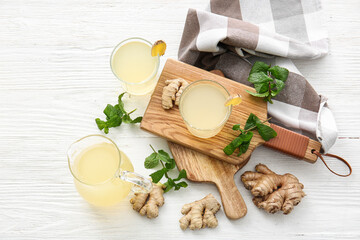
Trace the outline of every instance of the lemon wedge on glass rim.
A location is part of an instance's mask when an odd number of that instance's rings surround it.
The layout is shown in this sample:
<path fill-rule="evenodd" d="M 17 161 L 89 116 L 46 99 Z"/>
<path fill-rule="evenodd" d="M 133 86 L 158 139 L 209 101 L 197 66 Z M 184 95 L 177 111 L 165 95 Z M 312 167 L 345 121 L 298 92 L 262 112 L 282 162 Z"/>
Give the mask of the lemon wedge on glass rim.
<path fill-rule="evenodd" d="M 166 48 L 166 44 L 163 40 L 159 40 L 155 42 L 152 46 L 151 50 L 151 54 L 153 57 L 158 56 L 163 56 L 165 53 Z"/>
<path fill-rule="evenodd" d="M 225 106 L 231 106 L 229 105 L 236 106 L 238 105 L 242 102 L 242 98 L 240 94 L 236 94 L 238 95 L 233 95 L 229 97 L 225 103 Z"/>

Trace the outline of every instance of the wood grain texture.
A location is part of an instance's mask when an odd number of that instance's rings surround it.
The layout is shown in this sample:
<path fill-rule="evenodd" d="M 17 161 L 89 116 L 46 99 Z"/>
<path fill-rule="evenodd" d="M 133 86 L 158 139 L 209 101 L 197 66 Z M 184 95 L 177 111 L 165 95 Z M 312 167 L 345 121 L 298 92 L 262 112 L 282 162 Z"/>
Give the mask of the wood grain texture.
<path fill-rule="evenodd" d="M 219 191 L 226 216 L 231 219 L 238 219 L 243 217 L 246 215 L 247 211 L 246 205 L 234 181 L 234 176 L 248 161 L 248 159 L 239 165 L 230 164 L 210 157 L 185 147 L 181 145 L 170 142 L 168 142 L 169 147 L 174 158 L 177 166 L 180 170 L 185 169 L 187 173 L 187 178 L 192 181 L 199 182 L 205 182 L 214 183 L 217 187 Z"/>
<path fill-rule="evenodd" d="M 49 1 L 1 0 L 0 5 L 0 194 L 0 239 L 12 240 L 37 239 L 95 239 L 202 239 L 268 239 L 300 239 L 323 240 L 360 239 L 360 161 L 360 94 L 360 67 L 360 0 L 338 1 L 334 0 L 322 1 L 330 40 L 330 55 L 318 60 L 296 60 L 297 65 L 319 94 L 327 96 L 337 121 L 339 137 L 331 152 L 342 156 L 353 165 L 353 175 L 347 178 L 336 177 L 319 161 L 312 165 L 264 147 L 257 148 L 250 160 L 233 178 L 242 195 L 249 211 L 245 217 L 235 221 L 228 220 L 222 208 L 217 214 L 219 225 L 216 229 L 204 229 L 196 232 L 180 230 L 178 220 L 182 217 L 180 210 L 184 203 L 200 199 L 211 192 L 219 201 L 220 196 L 214 184 L 189 182 L 189 187 L 180 191 L 167 193 L 158 218 L 153 220 L 142 217 L 132 209 L 127 199 L 113 209 L 99 209 L 89 206 L 76 192 L 66 161 L 66 150 L 74 140 L 91 133 L 99 133 L 94 122 L 94 118 L 103 116 L 102 111 L 107 103 L 116 103 L 117 95 L 123 91 L 110 69 L 109 61 L 112 48 L 123 39 L 133 36 L 141 36 L 152 41 L 164 39 L 168 47 L 165 57 L 176 58 L 186 15 L 188 8 L 204 9 L 209 1 L 199 0 L 139 0 Z M 240 181 L 240 176 L 244 171 L 253 170 L 257 163 L 264 163 L 277 173 L 291 172 L 304 184 L 306 196 L 290 215 L 267 214 L 253 206 L 251 193 L 245 189 Z M 136 126 L 124 125 L 117 129 L 111 129 L 109 135 L 131 159 L 137 172 L 147 175 L 153 172 L 143 167 L 144 158 L 152 152 L 149 145 L 169 151 L 165 140 L 141 130 Z M 134 114 L 138 116 L 143 114 L 150 98 L 148 94 L 142 97 L 124 97 L 127 110 L 138 109 Z M 329 164 L 335 164 L 335 170 L 346 172 L 346 168 L 329 159 Z"/>
<path fill-rule="evenodd" d="M 207 155 L 232 164 L 241 164 L 249 158 L 252 152 L 256 147 L 264 142 L 260 135 L 255 131 L 251 142 L 247 151 L 239 157 L 235 154 L 228 156 L 222 150 L 237 136 L 236 131 L 232 130 L 233 125 L 240 123 L 243 127 L 249 115 L 253 113 L 263 121 L 267 119 L 267 104 L 262 99 L 253 97 L 245 92 L 245 90 L 255 91 L 250 87 L 184 63 L 172 59 L 168 59 L 164 67 L 144 115 L 140 127 L 145 130 L 157 135 L 163 137 L 172 142 L 180 144 Z M 165 81 L 171 79 L 177 78 L 184 78 L 188 83 L 203 79 L 213 80 L 219 83 L 225 87 L 231 95 L 241 94 L 242 98 L 242 102 L 240 105 L 233 107 L 230 117 L 220 133 L 211 138 L 205 139 L 196 137 L 189 132 L 183 120 L 177 107 L 167 110 L 162 109 L 162 93 L 165 85 Z"/>

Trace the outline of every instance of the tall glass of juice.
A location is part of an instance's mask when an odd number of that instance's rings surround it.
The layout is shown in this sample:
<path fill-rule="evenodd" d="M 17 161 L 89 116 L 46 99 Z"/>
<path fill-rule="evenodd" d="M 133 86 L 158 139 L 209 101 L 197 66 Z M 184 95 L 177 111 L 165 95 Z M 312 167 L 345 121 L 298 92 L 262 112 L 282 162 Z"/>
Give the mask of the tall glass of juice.
<path fill-rule="evenodd" d="M 125 91 L 134 95 L 143 95 L 153 90 L 154 89 L 158 78 L 159 56 L 152 57 L 151 52 L 152 44 L 147 40 L 140 38 L 129 38 L 119 43 L 114 49 L 111 55 L 110 65 L 115 76 L 120 80 Z"/>
<path fill-rule="evenodd" d="M 230 96 L 229 92 L 220 84 L 211 80 L 199 80 L 192 83 L 186 87 L 181 96 L 179 105 L 180 113 L 189 131 L 194 135 L 201 138 L 209 138 L 214 136 L 219 133 L 227 121 L 231 113 L 232 106 L 224 106 Z"/>
<path fill-rule="evenodd" d="M 128 157 L 123 152 L 119 150 L 116 144 L 110 139 L 101 135 L 89 135 L 73 143 L 68 150 L 68 164 L 71 172 L 74 178 L 74 182 L 77 190 L 84 199 L 93 205 L 102 207 L 115 205 L 128 195 L 134 184 L 137 186 L 137 191 L 149 192 L 152 187 L 151 181 L 133 172 L 134 168 Z"/>

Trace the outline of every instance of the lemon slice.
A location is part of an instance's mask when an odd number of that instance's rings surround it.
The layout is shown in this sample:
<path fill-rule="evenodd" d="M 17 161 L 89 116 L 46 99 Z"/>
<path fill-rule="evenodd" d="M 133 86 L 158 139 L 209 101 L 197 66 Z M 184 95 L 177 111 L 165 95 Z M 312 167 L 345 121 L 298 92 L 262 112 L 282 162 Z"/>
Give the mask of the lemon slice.
<path fill-rule="evenodd" d="M 236 94 L 238 95 L 230 96 L 229 99 L 225 102 L 225 106 L 230 106 L 230 105 L 234 106 L 238 105 L 242 102 L 242 98 L 240 94 Z"/>
<path fill-rule="evenodd" d="M 165 53 L 166 47 L 166 43 L 164 41 L 160 40 L 157 41 L 152 45 L 151 54 L 153 57 L 158 56 L 163 56 Z"/>

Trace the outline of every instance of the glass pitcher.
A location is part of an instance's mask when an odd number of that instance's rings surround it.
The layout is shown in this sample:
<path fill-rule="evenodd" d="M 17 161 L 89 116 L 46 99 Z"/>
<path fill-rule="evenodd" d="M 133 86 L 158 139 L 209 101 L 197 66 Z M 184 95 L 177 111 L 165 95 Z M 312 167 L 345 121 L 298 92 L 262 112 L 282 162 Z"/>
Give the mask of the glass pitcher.
<path fill-rule="evenodd" d="M 84 199 L 95 206 L 111 206 L 118 203 L 127 196 L 132 188 L 136 192 L 150 192 L 152 188 L 152 184 L 150 180 L 138 174 L 133 172 L 133 166 L 129 159 L 124 153 L 120 151 L 116 144 L 110 139 L 101 135 L 89 135 L 74 142 L 69 148 L 67 155 L 69 168 L 74 178 L 74 182 L 77 190 Z"/>

